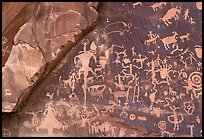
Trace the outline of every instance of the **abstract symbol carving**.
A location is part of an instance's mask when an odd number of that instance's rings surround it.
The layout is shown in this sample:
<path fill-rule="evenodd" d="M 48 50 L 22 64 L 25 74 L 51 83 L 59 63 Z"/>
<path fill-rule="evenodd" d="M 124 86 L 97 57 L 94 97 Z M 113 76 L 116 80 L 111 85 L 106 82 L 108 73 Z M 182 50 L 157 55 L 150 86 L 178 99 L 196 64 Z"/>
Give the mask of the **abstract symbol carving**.
<path fill-rule="evenodd" d="M 194 89 L 199 88 L 202 86 L 202 73 L 200 72 L 193 72 L 189 75 L 189 79 L 187 80 L 191 81 L 189 82 L 193 84 L 192 85 L 196 88 Z"/>
<path fill-rule="evenodd" d="M 202 10 L 202 2 L 196 2 L 196 5 L 197 9 Z"/>
<path fill-rule="evenodd" d="M 133 121 L 134 119 L 135 121 L 136 117 L 134 114 L 130 114 L 129 117 L 129 119 Z"/>
<path fill-rule="evenodd" d="M 9 40 L 5 37 L 2 37 L 2 45 L 6 44 L 8 41 Z"/>
<path fill-rule="evenodd" d="M 188 102 L 184 102 L 184 111 L 188 113 L 186 114 L 192 115 L 194 110 L 195 106 L 191 101 L 186 101 Z"/>
<path fill-rule="evenodd" d="M 166 122 L 164 121 L 160 121 L 158 124 L 158 128 L 161 130 L 165 130 L 166 128 Z"/>
<path fill-rule="evenodd" d="M 4 128 L 3 130 L 2 128 L 2 137 L 11 137 L 11 134 L 9 130 Z"/>

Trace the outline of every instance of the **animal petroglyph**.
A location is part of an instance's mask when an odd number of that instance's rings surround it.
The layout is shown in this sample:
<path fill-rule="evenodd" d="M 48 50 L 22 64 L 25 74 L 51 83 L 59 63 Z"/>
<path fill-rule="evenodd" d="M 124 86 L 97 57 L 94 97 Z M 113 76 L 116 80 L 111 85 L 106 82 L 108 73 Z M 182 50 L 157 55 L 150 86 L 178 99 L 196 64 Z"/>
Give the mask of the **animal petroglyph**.
<path fill-rule="evenodd" d="M 106 87 L 107 86 L 103 85 L 99 84 L 101 85 L 94 85 L 87 88 L 88 90 L 89 91 L 90 91 L 92 96 L 96 97 L 103 98 L 103 93 L 106 88 Z"/>
<path fill-rule="evenodd" d="M 160 3 L 156 3 L 150 6 L 153 10 L 153 11 L 157 11 L 158 9 L 162 9 L 163 5 L 166 5 L 166 2 L 158 2 Z"/>
<path fill-rule="evenodd" d="M 136 6 L 142 6 L 142 2 L 137 2 L 131 5 L 133 5 L 133 8 L 136 8 Z"/>
<path fill-rule="evenodd" d="M 125 32 L 130 32 L 130 27 L 131 29 L 132 25 L 131 23 L 119 22 L 116 22 L 112 23 L 101 29 L 102 31 L 102 36 L 105 40 L 106 39 L 109 37 L 107 36 L 113 33 L 120 33 L 118 34 L 122 36 L 123 35 L 124 35 Z M 121 26 L 120 30 L 114 30 L 114 26 Z"/>
<path fill-rule="evenodd" d="M 185 40 L 190 40 L 189 36 L 191 35 L 188 33 L 186 33 L 186 35 L 179 36 L 179 37 L 183 43 Z"/>
<path fill-rule="evenodd" d="M 182 13 L 181 12 L 181 7 L 176 6 L 176 8 L 172 8 L 168 10 L 166 14 L 161 18 L 159 20 L 164 22 L 165 25 L 168 26 L 171 24 L 173 23 L 169 21 L 169 20 L 173 18 L 176 20 L 180 19 L 179 18 L 178 14 Z"/>
<path fill-rule="evenodd" d="M 150 39 L 146 40 L 145 40 L 144 44 L 146 45 L 150 45 L 152 42 L 152 44 L 156 44 L 156 41 L 158 37 L 159 39 L 159 35 L 157 34 L 153 34 L 151 30 L 148 35 L 148 38 Z"/>
<path fill-rule="evenodd" d="M 165 49 L 167 50 L 171 47 L 168 45 L 172 44 L 171 48 L 172 47 L 173 49 L 176 45 L 177 49 L 178 49 L 177 39 L 176 39 L 178 35 L 178 33 L 174 31 L 174 32 L 171 33 L 174 35 L 166 37 L 162 39 L 161 40 L 164 45 Z"/>
<path fill-rule="evenodd" d="M 127 91 L 114 91 L 110 93 L 114 96 L 114 100 L 117 102 L 119 102 L 119 98 L 126 97 L 126 100 L 128 100 L 128 96 L 130 88 L 128 88 Z"/>

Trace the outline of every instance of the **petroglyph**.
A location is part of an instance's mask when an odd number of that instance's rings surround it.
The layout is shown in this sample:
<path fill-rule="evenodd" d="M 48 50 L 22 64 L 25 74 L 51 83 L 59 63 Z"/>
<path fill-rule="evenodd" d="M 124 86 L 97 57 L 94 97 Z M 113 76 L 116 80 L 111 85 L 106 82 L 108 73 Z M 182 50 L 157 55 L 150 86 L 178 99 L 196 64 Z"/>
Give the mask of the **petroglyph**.
<path fill-rule="evenodd" d="M 160 3 L 156 3 L 150 6 L 153 10 L 153 11 L 157 11 L 158 9 L 162 9 L 163 6 L 166 5 L 166 2 L 158 2 Z"/>
<path fill-rule="evenodd" d="M 170 19 L 174 18 L 175 20 L 175 21 L 179 19 L 178 13 L 179 15 L 181 12 L 181 7 L 176 6 L 176 8 L 172 8 L 168 10 L 166 14 L 161 18 L 159 19 L 160 21 L 161 23 L 161 21 L 164 22 L 165 25 L 168 26 L 173 23 L 169 21 Z"/>
<path fill-rule="evenodd" d="M 174 47 L 178 47 L 177 41 L 176 37 L 177 39 L 178 33 L 174 31 L 171 33 L 174 35 L 166 37 L 162 39 L 161 40 L 164 45 L 165 49 L 167 50 L 171 47 L 168 45 L 172 44 L 171 48 L 172 47 L 173 49 Z"/>
<path fill-rule="evenodd" d="M 179 113 L 178 115 L 176 111 L 176 110 L 180 108 L 179 107 L 171 106 L 170 105 L 170 109 L 173 111 L 173 115 L 171 115 L 167 117 L 169 122 L 174 124 L 174 131 L 179 130 L 179 124 L 181 124 L 184 119 L 183 114 Z"/>
<path fill-rule="evenodd" d="M 186 33 L 186 35 L 179 36 L 179 37 L 183 43 L 185 40 L 189 41 L 190 40 L 189 36 L 190 38 L 190 34 L 188 33 Z"/>
<path fill-rule="evenodd" d="M 156 44 L 156 41 L 158 37 L 159 39 L 159 35 L 157 34 L 153 34 L 152 31 L 149 31 L 148 38 L 150 39 L 146 40 L 145 40 L 144 44 L 146 45 L 150 45 L 152 42 L 152 44 Z"/>
<path fill-rule="evenodd" d="M 115 23 L 111 23 L 106 26 L 100 30 L 102 30 L 102 36 L 104 39 L 108 39 L 108 35 L 115 33 L 119 33 L 120 36 L 123 36 L 125 32 L 129 33 L 130 31 L 130 27 L 131 29 L 132 25 L 131 23 L 119 22 L 113 22 Z M 115 26 L 121 26 L 120 30 L 114 30 L 113 26 L 114 27 Z"/>
<path fill-rule="evenodd" d="M 192 115 L 194 111 L 195 107 L 193 103 L 191 101 L 188 101 L 184 102 L 183 106 L 184 104 L 184 110 L 187 114 Z"/>
<path fill-rule="evenodd" d="M 136 8 L 136 6 L 142 6 L 142 2 L 137 2 L 131 5 L 133 5 L 133 8 Z"/>

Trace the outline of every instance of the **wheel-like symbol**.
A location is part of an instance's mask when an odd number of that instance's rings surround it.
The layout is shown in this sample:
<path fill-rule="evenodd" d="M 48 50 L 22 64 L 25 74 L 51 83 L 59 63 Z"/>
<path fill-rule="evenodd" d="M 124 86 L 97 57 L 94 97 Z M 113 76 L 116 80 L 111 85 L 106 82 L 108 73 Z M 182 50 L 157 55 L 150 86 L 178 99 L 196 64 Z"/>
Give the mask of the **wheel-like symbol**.
<path fill-rule="evenodd" d="M 192 72 L 189 76 L 189 82 L 193 84 L 191 85 L 195 88 L 193 89 L 200 89 L 200 88 L 202 85 L 202 74 L 203 73 L 199 72 L 195 71 L 197 72 Z"/>
<path fill-rule="evenodd" d="M 133 121 L 134 119 L 135 121 L 136 116 L 134 114 L 130 114 L 129 117 L 129 119 Z"/>
<path fill-rule="evenodd" d="M 162 130 L 165 130 L 166 128 L 166 121 L 160 121 L 158 124 L 158 128 Z"/>

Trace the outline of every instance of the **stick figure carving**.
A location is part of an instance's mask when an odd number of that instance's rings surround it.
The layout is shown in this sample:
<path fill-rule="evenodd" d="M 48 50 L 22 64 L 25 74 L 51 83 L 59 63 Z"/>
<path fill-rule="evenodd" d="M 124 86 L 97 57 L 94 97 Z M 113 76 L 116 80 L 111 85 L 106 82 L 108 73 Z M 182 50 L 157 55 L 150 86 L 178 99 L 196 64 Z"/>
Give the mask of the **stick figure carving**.
<path fill-rule="evenodd" d="M 186 9 L 183 17 L 184 17 L 184 18 L 186 21 L 188 17 L 189 19 L 189 9 Z"/>
<path fill-rule="evenodd" d="M 146 40 L 145 40 L 144 44 L 146 45 L 150 45 L 152 42 L 152 44 L 156 44 L 156 39 L 160 37 L 159 36 L 158 34 L 153 34 L 151 30 L 148 35 L 148 38 L 150 39 Z"/>
<path fill-rule="evenodd" d="M 81 54 L 78 55 L 74 57 L 74 61 L 75 65 L 77 62 L 77 58 L 80 61 L 81 65 L 80 69 L 79 70 L 79 78 L 82 72 L 84 76 L 83 75 L 84 79 L 84 83 L 82 87 L 83 88 L 84 96 L 84 105 L 86 108 L 86 96 L 87 80 L 89 71 L 93 72 L 91 73 L 95 75 L 96 74 L 91 67 L 89 67 L 90 60 L 92 57 L 95 61 L 96 63 L 96 57 L 93 52 L 89 51 L 86 50 L 86 46 L 87 46 L 89 42 L 88 38 L 87 40 L 83 39 L 85 40 L 82 40 L 82 44 L 84 45 L 84 49 Z M 92 49 L 94 48 L 96 47 L 92 47 Z"/>
<path fill-rule="evenodd" d="M 170 108 L 173 112 L 173 115 L 171 115 L 167 117 L 169 122 L 174 124 L 174 131 L 179 130 L 179 124 L 182 123 L 182 122 L 184 119 L 183 115 L 181 113 L 177 114 L 176 110 L 180 108 L 179 107 L 175 107 L 174 105 L 172 106 L 170 106 Z"/>

